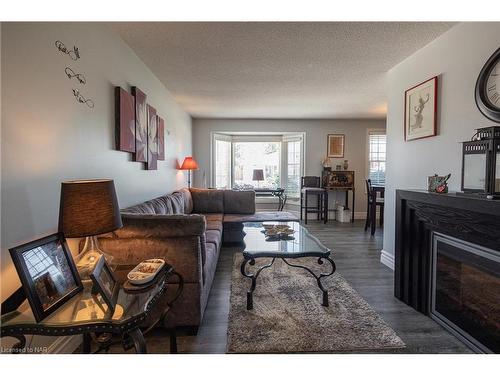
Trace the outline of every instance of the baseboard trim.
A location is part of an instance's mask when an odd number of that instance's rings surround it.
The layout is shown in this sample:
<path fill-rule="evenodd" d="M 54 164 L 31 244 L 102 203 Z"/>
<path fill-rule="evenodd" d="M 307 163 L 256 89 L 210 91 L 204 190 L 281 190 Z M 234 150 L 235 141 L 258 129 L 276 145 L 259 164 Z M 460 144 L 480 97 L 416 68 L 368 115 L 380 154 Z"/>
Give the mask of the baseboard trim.
<path fill-rule="evenodd" d="M 358 219 L 366 219 L 366 212 L 355 212 L 354 215 L 355 220 Z"/>
<path fill-rule="evenodd" d="M 391 269 L 392 270 L 394 270 L 394 264 L 395 262 L 393 254 L 389 253 L 382 249 L 381 253 L 380 262 Z"/>
<path fill-rule="evenodd" d="M 72 354 L 80 345 L 82 342 L 82 338 L 80 334 L 76 336 L 63 336 L 59 337 L 50 345 L 48 349 L 48 353 L 55 354 Z"/>

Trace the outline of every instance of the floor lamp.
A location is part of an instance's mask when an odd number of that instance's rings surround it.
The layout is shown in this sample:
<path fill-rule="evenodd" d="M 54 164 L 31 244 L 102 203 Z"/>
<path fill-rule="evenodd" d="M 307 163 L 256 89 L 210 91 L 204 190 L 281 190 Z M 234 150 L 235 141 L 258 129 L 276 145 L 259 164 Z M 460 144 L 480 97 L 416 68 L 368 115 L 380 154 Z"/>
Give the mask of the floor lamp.
<path fill-rule="evenodd" d="M 192 170 L 196 170 L 198 169 L 198 165 L 196 161 L 190 156 L 187 157 L 186 156 L 180 168 L 180 170 L 187 170 L 188 172 L 188 188 L 192 187 L 191 186 L 191 172 Z"/>

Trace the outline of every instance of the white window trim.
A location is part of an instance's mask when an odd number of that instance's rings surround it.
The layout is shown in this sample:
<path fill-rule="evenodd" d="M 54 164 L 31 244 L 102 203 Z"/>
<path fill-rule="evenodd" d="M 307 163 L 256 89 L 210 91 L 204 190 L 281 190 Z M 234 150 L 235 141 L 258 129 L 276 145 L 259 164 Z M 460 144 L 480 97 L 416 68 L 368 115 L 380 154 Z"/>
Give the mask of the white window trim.
<path fill-rule="evenodd" d="M 386 135 L 387 137 L 387 133 L 386 129 L 382 128 L 369 128 L 367 129 L 366 138 L 366 148 L 365 153 L 366 157 L 365 172 L 365 179 L 369 179 L 370 165 L 370 136 L 371 134 L 380 135 Z M 387 141 L 386 143 L 386 156 L 387 154 Z M 387 164 L 387 159 L 386 162 Z"/>
<path fill-rule="evenodd" d="M 231 172 L 231 184 L 232 182 L 232 173 L 233 167 L 232 162 L 233 164 L 232 157 L 233 150 L 232 143 L 232 136 L 218 132 L 212 131 L 210 134 L 210 187 L 215 189 L 216 181 L 216 167 L 215 169 L 216 162 L 215 157 L 216 159 L 215 148 L 215 140 L 221 140 L 231 142 L 231 164 L 230 168 Z"/>
<path fill-rule="evenodd" d="M 301 141 L 301 156 L 299 169 L 301 177 L 305 175 L 305 141 L 306 133 L 305 132 L 296 134 L 286 135 L 286 134 L 282 136 L 282 144 L 283 146 L 286 142 Z M 282 147 L 282 155 L 283 161 L 281 164 L 281 175 L 280 180 L 281 186 L 286 185 L 286 181 L 288 162 L 288 151 L 287 147 Z M 295 197 L 290 199 L 295 199 Z"/>

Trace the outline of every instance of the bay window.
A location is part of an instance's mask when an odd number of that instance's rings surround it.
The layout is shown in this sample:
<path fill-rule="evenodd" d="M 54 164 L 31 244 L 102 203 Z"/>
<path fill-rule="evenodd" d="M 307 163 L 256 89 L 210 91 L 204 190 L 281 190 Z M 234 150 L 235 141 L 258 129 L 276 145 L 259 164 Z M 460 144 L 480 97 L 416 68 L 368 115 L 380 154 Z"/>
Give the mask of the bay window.
<path fill-rule="evenodd" d="M 232 133 L 234 134 L 212 133 L 212 186 L 216 188 L 250 189 L 261 188 L 285 188 L 287 195 L 292 198 L 299 196 L 300 184 L 300 178 L 303 174 L 304 162 L 304 149 L 303 134 L 262 134 L 256 135 Z M 260 181 L 253 181 L 253 170 L 262 170 L 264 179 Z"/>

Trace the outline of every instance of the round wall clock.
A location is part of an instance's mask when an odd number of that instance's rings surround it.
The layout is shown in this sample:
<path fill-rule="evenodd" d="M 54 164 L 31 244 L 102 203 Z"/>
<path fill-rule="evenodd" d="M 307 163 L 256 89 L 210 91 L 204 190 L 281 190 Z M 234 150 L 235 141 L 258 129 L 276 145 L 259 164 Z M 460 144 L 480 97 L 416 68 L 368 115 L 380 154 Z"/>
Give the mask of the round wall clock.
<path fill-rule="evenodd" d="M 495 52 L 488 60 L 482 69 L 477 80 L 475 90 L 475 100 L 478 108 L 486 117 L 495 122 L 500 122 L 500 48 L 495 51 Z"/>

